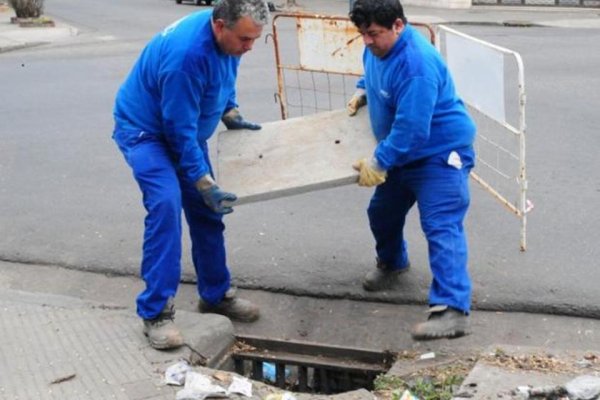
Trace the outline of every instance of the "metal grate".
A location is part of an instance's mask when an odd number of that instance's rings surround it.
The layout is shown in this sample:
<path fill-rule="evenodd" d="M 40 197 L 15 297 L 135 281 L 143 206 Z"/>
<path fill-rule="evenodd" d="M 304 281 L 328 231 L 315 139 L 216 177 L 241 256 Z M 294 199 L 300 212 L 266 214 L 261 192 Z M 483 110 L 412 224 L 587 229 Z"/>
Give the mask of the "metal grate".
<path fill-rule="evenodd" d="M 388 371 L 394 359 L 392 352 L 378 352 L 369 350 L 331 346 L 326 346 L 318 344 L 271 340 L 261 338 L 244 336 L 238 338 L 237 345 L 231 355 L 234 363 L 236 373 L 261 381 L 275 385 L 280 388 L 298 392 L 328 394 L 339 393 L 364 388 L 368 390 L 373 390 L 373 382 L 377 376 Z M 275 375 L 271 381 L 264 374 L 264 363 L 275 366 Z"/>
<path fill-rule="evenodd" d="M 542 6 L 565 7 L 600 7 L 600 0 L 473 0 L 472 5 L 492 5 L 515 6 Z"/>

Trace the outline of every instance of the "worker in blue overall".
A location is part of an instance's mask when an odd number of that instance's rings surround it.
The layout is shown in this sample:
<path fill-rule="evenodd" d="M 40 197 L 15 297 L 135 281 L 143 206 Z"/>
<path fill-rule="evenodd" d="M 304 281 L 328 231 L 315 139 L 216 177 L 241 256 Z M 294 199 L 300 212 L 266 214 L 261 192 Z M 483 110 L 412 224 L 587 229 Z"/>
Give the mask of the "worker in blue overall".
<path fill-rule="evenodd" d="M 355 114 L 360 106 L 367 104 L 373 132 L 378 142 L 373 155 L 355 162 L 354 167 L 359 173 L 359 186 L 376 187 L 368 208 L 370 227 L 376 242 L 376 267 L 365 276 L 363 286 L 367 291 L 389 290 L 410 267 L 406 241 L 403 234 L 406 216 L 413 205 L 417 203 L 422 228 L 428 243 L 429 260 L 433 279 L 430 289 L 428 319 L 412 328 L 413 339 L 421 340 L 458 337 L 469 333 L 469 316 L 471 301 L 471 285 L 467 264 L 467 244 L 463 223 L 470 201 L 468 182 L 470 171 L 474 165 L 473 143 L 477 129 L 457 93 L 451 76 L 438 51 L 406 20 L 402 6 L 398 0 L 355 0 L 349 17 L 359 30 L 366 47 L 363 57 L 364 75 L 357 84 L 357 91 L 348 104 L 349 115 Z"/>
<path fill-rule="evenodd" d="M 236 296 L 230 282 L 230 274 L 226 261 L 223 215 L 233 211 L 231 203 L 236 200 L 236 196 L 221 189 L 215 181 L 209 158 L 207 143 L 221 119 L 229 128 L 261 128 L 244 120 L 237 109 L 235 87 L 240 57 L 249 50 L 260 36 L 269 16 L 267 5 L 263 0 L 221 0 L 211 9 L 194 13 L 175 22 L 154 37 L 144 49 L 118 92 L 114 108 L 115 127 L 113 137 L 131 169 L 141 191 L 146 211 L 141 274 L 146 286 L 137 298 L 137 312 L 144 322 L 144 333 L 153 347 L 159 349 L 176 348 L 185 342 L 174 321 L 174 298 L 180 281 L 181 261 L 182 209 L 188 223 L 192 246 L 192 257 L 197 279 L 200 311 L 224 314 L 233 320 L 249 322 L 259 318 L 258 306 Z"/>

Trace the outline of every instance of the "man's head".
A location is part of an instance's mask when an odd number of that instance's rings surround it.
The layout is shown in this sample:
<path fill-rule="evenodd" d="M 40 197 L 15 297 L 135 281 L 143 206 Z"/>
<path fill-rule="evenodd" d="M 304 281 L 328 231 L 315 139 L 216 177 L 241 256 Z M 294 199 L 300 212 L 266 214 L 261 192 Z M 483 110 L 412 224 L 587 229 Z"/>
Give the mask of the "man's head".
<path fill-rule="evenodd" d="M 350 13 L 350 18 L 358 29 L 362 36 L 365 44 L 376 57 L 384 57 L 392 48 L 404 27 L 406 20 L 402 6 L 398 0 L 356 0 Z"/>
<path fill-rule="evenodd" d="M 264 0 L 221 0 L 214 6 L 212 19 L 213 29 L 217 42 L 221 50 L 226 53 L 232 55 L 239 56 L 252 49 L 255 40 L 261 36 L 263 27 L 268 23 L 269 13 L 268 6 Z"/>

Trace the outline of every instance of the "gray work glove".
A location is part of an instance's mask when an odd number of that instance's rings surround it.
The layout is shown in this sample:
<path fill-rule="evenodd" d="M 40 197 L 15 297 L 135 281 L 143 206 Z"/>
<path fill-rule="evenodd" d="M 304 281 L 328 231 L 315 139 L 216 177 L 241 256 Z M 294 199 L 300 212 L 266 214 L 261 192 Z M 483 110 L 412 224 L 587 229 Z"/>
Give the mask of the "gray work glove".
<path fill-rule="evenodd" d="M 237 108 L 233 108 L 228 111 L 222 116 L 221 120 L 229 130 L 247 129 L 252 130 L 259 130 L 262 128 L 261 125 L 247 121 L 243 118 Z"/>
<path fill-rule="evenodd" d="M 202 197 L 205 204 L 214 212 L 220 214 L 228 214 L 234 211 L 229 203 L 235 202 L 238 198 L 235 194 L 223 191 L 222 191 L 209 174 L 207 174 L 197 181 L 195 185 Z"/>

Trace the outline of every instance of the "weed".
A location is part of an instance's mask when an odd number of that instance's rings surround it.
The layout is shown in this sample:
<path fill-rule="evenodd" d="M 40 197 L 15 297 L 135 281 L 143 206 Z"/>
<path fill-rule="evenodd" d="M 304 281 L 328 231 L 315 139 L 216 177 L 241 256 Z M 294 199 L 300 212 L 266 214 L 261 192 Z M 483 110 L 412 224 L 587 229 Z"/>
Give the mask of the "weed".
<path fill-rule="evenodd" d="M 399 400 L 404 390 L 409 390 L 413 395 L 421 400 L 451 400 L 453 396 L 453 392 L 458 388 L 464 379 L 466 375 L 453 373 L 452 368 L 442 368 L 434 374 L 420 377 L 408 381 L 400 377 L 396 376 L 381 375 L 377 377 L 374 383 L 374 387 L 376 391 L 384 395 L 383 397 L 393 400 Z"/>
<path fill-rule="evenodd" d="M 374 382 L 374 389 L 377 391 L 382 391 L 400 389 L 406 389 L 408 386 L 406 382 L 401 378 L 397 376 L 387 375 L 382 374 L 377 377 Z"/>

